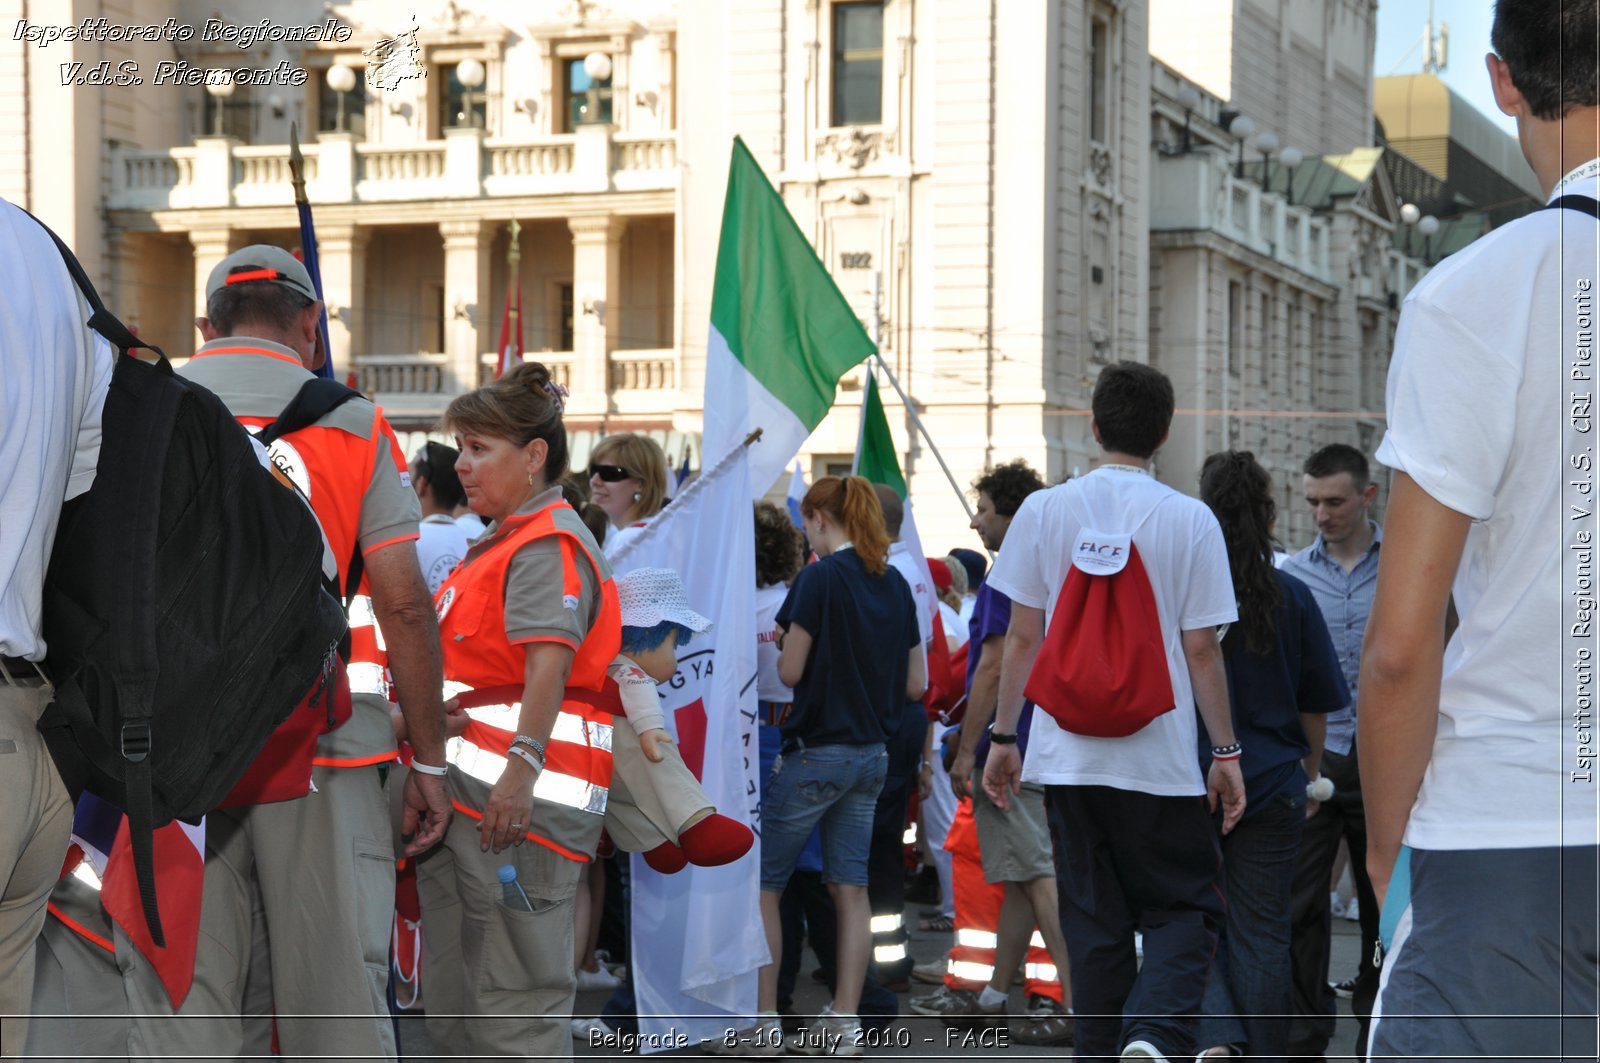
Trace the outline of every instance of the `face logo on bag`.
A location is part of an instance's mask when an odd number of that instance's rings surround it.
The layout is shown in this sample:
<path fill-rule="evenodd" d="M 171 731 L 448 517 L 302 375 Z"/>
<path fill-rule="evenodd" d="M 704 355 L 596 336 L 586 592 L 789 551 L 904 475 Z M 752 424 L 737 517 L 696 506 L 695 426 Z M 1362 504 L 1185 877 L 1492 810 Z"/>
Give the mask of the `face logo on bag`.
<path fill-rule="evenodd" d="M 269 457 L 277 471 L 288 478 L 307 500 L 311 500 L 312 491 L 306 464 L 296 448 L 287 439 L 281 438 L 274 441 L 268 448 Z"/>
<path fill-rule="evenodd" d="M 446 588 L 437 605 L 437 617 L 441 622 L 445 617 L 453 604 L 456 594 L 456 588 L 452 586 Z"/>

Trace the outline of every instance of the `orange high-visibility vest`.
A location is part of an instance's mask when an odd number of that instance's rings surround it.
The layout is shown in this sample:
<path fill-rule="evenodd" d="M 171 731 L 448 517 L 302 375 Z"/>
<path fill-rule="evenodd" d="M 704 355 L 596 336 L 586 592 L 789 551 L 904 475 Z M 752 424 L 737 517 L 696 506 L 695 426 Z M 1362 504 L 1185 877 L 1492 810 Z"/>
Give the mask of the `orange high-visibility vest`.
<path fill-rule="evenodd" d="M 448 743 L 447 756 L 453 767 L 492 786 L 498 779 L 516 731 L 525 672 L 524 646 L 510 643 L 505 631 L 504 586 L 512 559 L 521 548 L 540 538 L 559 537 L 563 564 L 563 596 L 574 608 L 582 592 L 579 558 L 583 557 L 597 575 L 604 570 L 578 532 L 577 516 L 565 502 L 557 501 L 534 514 L 508 517 L 481 551 L 470 553 L 440 587 L 436 597 L 447 691 L 478 691 L 481 696 L 461 695 L 470 720 L 464 735 Z M 603 821 L 612 769 L 612 715 L 595 702 L 606 681 L 606 668 L 620 651 L 620 608 L 614 583 L 608 578 L 600 581 L 600 609 L 592 629 L 576 649 L 562 704 L 547 745 L 547 760 L 534 785 L 534 812 L 527 837 L 577 862 L 592 860 Z M 481 811 L 455 801 L 455 808 L 467 816 L 481 820 Z M 556 516 L 563 511 L 571 515 L 571 527 Z"/>

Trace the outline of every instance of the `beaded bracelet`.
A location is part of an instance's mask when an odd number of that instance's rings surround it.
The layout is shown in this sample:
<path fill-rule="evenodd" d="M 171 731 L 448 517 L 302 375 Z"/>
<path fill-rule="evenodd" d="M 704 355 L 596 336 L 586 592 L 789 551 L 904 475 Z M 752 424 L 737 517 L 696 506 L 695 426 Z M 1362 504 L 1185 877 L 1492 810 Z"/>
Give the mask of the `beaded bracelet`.
<path fill-rule="evenodd" d="M 1242 755 L 1242 745 L 1238 741 L 1230 745 L 1225 746 L 1213 747 L 1212 756 L 1214 760 L 1222 761 L 1239 759 Z"/>

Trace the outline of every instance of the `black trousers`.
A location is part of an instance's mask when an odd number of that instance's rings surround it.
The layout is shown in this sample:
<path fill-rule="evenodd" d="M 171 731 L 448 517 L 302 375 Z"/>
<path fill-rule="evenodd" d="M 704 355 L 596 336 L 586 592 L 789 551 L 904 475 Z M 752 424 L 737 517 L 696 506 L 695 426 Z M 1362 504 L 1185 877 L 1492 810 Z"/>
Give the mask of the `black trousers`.
<path fill-rule="evenodd" d="M 1341 838 L 1346 842 L 1360 910 L 1361 950 L 1351 1008 L 1360 1022 L 1355 1053 L 1364 1057 L 1368 1023 L 1378 988 L 1380 970 L 1375 960 L 1379 923 L 1378 904 L 1366 869 L 1367 831 L 1359 774 L 1358 750 L 1353 746 L 1348 756 L 1325 752 L 1320 773 L 1334 783 L 1336 792 L 1305 825 L 1293 890 L 1291 938 L 1294 1013 L 1289 1051 L 1292 1056 L 1321 1056 L 1327 1050 L 1336 1026 L 1336 996 L 1329 986 L 1331 945 L 1330 876 Z"/>
<path fill-rule="evenodd" d="M 883 982 L 897 982 L 909 977 L 913 962 L 906 948 L 909 938 L 903 922 L 905 901 L 905 873 L 903 842 L 909 799 L 917 778 L 928 721 L 921 703 L 909 702 L 904 706 L 898 727 L 885 744 L 888 757 L 886 779 L 875 809 L 868 870 L 868 890 L 871 912 L 874 917 L 892 916 L 902 920 L 892 928 L 873 933 L 874 961 Z"/>
<path fill-rule="evenodd" d="M 1078 1058 L 1115 1059 L 1130 1040 L 1147 1040 L 1170 1059 L 1193 1058 L 1196 1051 L 1194 1031 L 1226 906 L 1220 884 L 1221 857 L 1216 834 L 1202 797 L 1163 797 L 1099 786 L 1046 786 L 1046 796 L 1054 840 L 1062 929 L 1070 956 Z M 1144 966 L 1136 964 L 1134 931 L 1144 934 Z"/>

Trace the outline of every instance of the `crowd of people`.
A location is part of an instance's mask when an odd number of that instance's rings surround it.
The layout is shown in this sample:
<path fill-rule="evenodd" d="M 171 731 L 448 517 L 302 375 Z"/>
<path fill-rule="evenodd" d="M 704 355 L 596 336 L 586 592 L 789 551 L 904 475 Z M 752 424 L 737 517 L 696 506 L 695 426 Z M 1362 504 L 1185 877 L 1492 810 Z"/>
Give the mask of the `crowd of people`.
<path fill-rule="evenodd" d="M 770 962 L 759 970 L 757 1015 L 707 1052 L 859 1055 L 917 981 L 909 1010 L 954 1024 L 1008 1023 L 1015 1039 L 1103 1058 L 1595 1058 L 1597 816 L 1587 678 L 1592 672 L 1593 460 L 1588 412 L 1600 167 L 1594 0 L 1499 0 L 1489 75 L 1553 208 L 1496 230 L 1435 269 L 1406 299 L 1387 388 L 1389 428 L 1375 457 L 1393 472 L 1385 526 L 1369 457 L 1340 442 L 1305 455 L 1300 488 L 1318 534 L 1298 550 L 1276 538 L 1279 488 L 1252 453 L 1224 448 L 1206 458 L 1190 494 L 1152 474 L 1178 406 L 1171 380 L 1147 363 L 1109 364 L 1092 390 L 1093 470 L 1051 486 L 1022 460 L 994 464 L 973 483 L 977 542 L 932 559 L 910 553 L 902 497 L 855 475 L 817 478 L 791 516 L 765 502 L 754 505 L 761 835 L 715 807 L 676 747 L 655 691 L 710 620 L 690 608 L 679 573 L 619 560 L 669 500 L 666 455 L 643 435 L 609 436 L 571 473 L 562 386 L 533 361 L 451 402 L 435 440 L 407 458 L 381 411 L 359 395 L 273 442 L 266 457 L 314 512 L 349 619 L 350 717 L 317 738 L 300 794 L 210 811 L 192 954 L 179 980 L 96 901 L 104 870 L 35 726 L 57 683 L 41 632 L 40 593 L 62 504 L 93 483 L 115 350 L 96 332 L 45 231 L 9 203 L 0 208 L 6 396 L 0 488 L 0 760 L 10 797 L 0 842 L 0 1052 L 91 1057 L 398 1057 L 390 965 L 398 880 L 415 884 L 428 1030 L 435 1045 L 483 1058 L 571 1056 L 574 1034 L 628 1022 L 634 1003 L 599 944 L 618 939 L 619 851 L 665 874 L 752 857 Z M 247 430 L 271 424 L 326 357 L 311 276 L 286 250 L 259 244 L 229 254 L 208 277 L 201 347 L 179 373 L 213 392 Z M 915 966 L 907 949 L 907 821 L 916 821 L 940 900 L 917 925 L 952 938 L 943 960 Z M 1341 846 L 1348 853 L 1362 927 L 1358 971 L 1330 972 L 1331 876 Z M 794 1015 L 795 980 L 808 945 L 832 996 L 818 1016 Z M 573 1019 L 578 988 L 614 990 L 600 1017 Z M 1360 1022 L 1354 1044 L 1333 1044 L 1341 988 Z"/>

